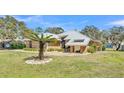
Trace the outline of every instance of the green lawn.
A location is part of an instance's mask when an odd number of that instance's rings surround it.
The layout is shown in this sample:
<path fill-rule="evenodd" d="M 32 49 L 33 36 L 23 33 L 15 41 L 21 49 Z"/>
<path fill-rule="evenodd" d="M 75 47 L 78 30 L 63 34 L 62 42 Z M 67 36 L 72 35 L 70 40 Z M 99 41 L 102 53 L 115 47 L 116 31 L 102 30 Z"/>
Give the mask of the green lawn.
<path fill-rule="evenodd" d="M 68 77 L 75 77 L 79 78 L 84 77 L 124 77 L 124 52 L 111 51 L 107 51 L 100 53 L 91 54 L 78 57 L 53 57 L 53 61 L 50 63 L 42 65 L 31 65 L 25 64 L 25 60 L 24 60 L 25 58 L 38 54 L 24 53 L 20 52 L 4 51 L 0 51 L 0 77 L 24 77 L 28 78 L 33 77 L 53 77 L 63 77 L 61 78 Z"/>

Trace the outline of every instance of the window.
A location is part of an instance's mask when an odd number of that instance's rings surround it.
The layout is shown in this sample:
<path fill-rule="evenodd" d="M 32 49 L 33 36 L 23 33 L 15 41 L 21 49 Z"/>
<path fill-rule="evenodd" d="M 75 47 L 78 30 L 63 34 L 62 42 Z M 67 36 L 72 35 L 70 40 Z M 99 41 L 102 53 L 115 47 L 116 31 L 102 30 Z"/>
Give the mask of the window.
<path fill-rule="evenodd" d="M 84 39 L 80 39 L 82 40 L 74 40 L 74 42 L 84 42 Z"/>

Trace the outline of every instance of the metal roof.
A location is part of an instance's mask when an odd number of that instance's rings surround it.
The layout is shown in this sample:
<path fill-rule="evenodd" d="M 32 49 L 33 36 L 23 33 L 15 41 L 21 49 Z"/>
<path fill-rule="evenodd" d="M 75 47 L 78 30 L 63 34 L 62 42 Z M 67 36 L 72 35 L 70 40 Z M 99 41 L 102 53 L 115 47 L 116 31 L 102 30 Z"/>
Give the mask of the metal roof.
<path fill-rule="evenodd" d="M 48 36 L 51 35 L 51 37 L 59 40 L 60 38 L 58 35 L 50 33 L 44 33 L 44 36 Z"/>
<path fill-rule="evenodd" d="M 88 45 L 91 39 L 88 37 L 84 35 L 77 31 L 67 31 L 69 32 L 65 32 L 61 34 L 58 35 L 61 36 L 66 36 L 66 35 L 68 36 L 64 39 L 66 40 L 70 40 L 66 43 L 67 46 L 80 45 Z M 74 42 L 74 40 L 85 40 L 82 42 Z"/>

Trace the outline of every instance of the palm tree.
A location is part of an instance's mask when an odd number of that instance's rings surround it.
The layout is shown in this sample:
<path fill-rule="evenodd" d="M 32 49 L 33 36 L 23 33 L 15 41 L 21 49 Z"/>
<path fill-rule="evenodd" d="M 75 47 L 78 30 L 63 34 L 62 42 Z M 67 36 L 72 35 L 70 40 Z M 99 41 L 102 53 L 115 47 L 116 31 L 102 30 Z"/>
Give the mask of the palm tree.
<path fill-rule="evenodd" d="M 44 58 L 44 46 L 46 43 L 54 40 L 54 38 L 52 38 L 52 35 L 47 35 L 47 36 L 43 33 L 45 32 L 42 32 L 39 34 L 30 30 L 24 32 L 25 37 L 29 38 L 31 40 L 39 42 L 39 55 L 38 56 L 40 60 L 43 60 Z"/>

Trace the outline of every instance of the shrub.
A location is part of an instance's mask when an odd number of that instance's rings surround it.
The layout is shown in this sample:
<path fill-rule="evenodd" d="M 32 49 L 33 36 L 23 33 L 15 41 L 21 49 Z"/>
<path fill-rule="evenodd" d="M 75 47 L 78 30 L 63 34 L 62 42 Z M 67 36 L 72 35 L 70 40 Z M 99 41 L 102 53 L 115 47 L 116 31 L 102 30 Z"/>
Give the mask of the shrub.
<path fill-rule="evenodd" d="M 65 50 L 61 49 L 57 49 L 58 52 L 63 52 Z"/>
<path fill-rule="evenodd" d="M 106 50 L 106 46 L 104 44 L 102 47 L 102 51 L 105 51 Z"/>
<path fill-rule="evenodd" d="M 29 51 L 38 51 L 38 48 L 25 48 L 22 50 Z"/>
<path fill-rule="evenodd" d="M 97 51 L 97 47 L 95 44 L 91 45 L 91 47 L 93 47 L 95 51 Z"/>
<path fill-rule="evenodd" d="M 87 52 L 92 53 L 96 52 L 96 50 L 93 46 L 89 46 L 88 50 L 87 51 Z"/>
<path fill-rule="evenodd" d="M 48 48 L 47 51 L 52 52 L 50 51 L 55 51 L 62 52 L 64 50 L 60 48 Z"/>
<path fill-rule="evenodd" d="M 22 49 L 26 47 L 26 45 L 21 43 L 18 43 L 17 46 L 18 49 Z"/>
<path fill-rule="evenodd" d="M 17 48 L 17 45 L 15 43 L 11 43 L 13 44 L 10 44 L 10 48 L 15 49 Z"/>
<path fill-rule="evenodd" d="M 27 46 L 23 43 L 19 42 L 13 42 L 10 44 L 10 48 L 13 49 L 22 49 L 26 47 Z"/>
<path fill-rule="evenodd" d="M 46 50 L 50 52 L 51 51 L 55 51 L 55 49 L 53 48 L 49 48 Z"/>

